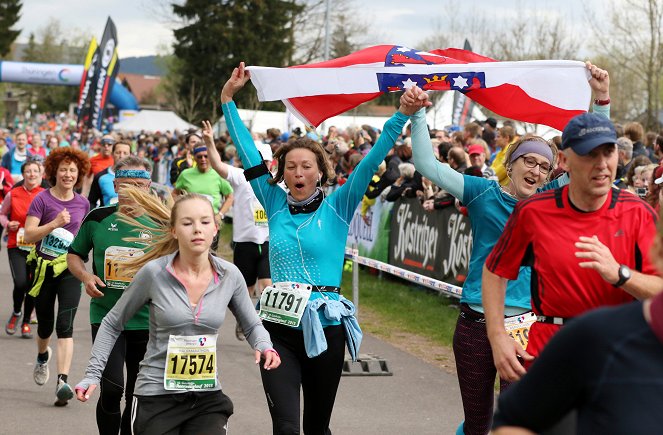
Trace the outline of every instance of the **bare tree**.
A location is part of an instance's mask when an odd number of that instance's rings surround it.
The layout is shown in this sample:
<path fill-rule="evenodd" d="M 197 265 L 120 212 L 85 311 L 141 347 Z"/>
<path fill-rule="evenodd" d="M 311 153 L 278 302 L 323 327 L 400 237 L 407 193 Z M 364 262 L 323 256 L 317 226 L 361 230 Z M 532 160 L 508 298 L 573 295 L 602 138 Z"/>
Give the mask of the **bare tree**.
<path fill-rule="evenodd" d="M 601 16 L 585 11 L 597 41 L 595 48 L 597 52 L 601 53 L 610 64 L 612 82 L 620 84 L 611 89 L 616 108 L 615 115 L 622 120 L 641 118 L 648 129 L 658 128 L 659 123 L 657 119 L 661 109 L 661 77 L 663 69 L 663 0 L 622 0 L 618 3 L 613 0 Z"/>
<path fill-rule="evenodd" d="M 362 19 L 362 15 L 357 8 L 355 0 L 331 0 L 330 20 L 332 32 L 332 57 L 338 57 L 369 45 L 375 38 L 371 29 L 370 23 Z M 301 0 L 297 2 L 306 6 L 304 12 L 293 17 L 293 26 L 295 33 L 295 51 L 290 64 L 301 64 L 324 60 L 324 47 L 326 0 Z"/>

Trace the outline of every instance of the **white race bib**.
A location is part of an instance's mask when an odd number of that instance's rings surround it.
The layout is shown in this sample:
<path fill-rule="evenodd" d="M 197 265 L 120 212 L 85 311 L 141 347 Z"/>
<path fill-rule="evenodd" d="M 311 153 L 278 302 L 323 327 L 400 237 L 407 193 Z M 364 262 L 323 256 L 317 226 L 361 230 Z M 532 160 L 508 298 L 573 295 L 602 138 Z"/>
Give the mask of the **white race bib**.
<path fill-rule="evenodd" d="M 312 288 L 311 284 L 306 284 L 291 282 L 279 282 L 271 286 L 265 288 L 262 293 L 260 300 L 260 306 L 259 317 L 264 320 L 289 326 L 295 327 L 299 326 L 304 311 L 311 294 Z"/>
<path fill-rule="evenodd" d="M 170 335 L 168 345 L 164 377 L 164 389 L 169 390 L 201 390 L 212 389 L 216 387 L 216 343 L 218 334 L 211 335 L 185 336 Z"/>
<path fill-rule="evenodd" d="M 252 212 L 255 226 L 262 227 L 268 227 L 268 222 L 267 215 L 265 211 L 260 202 L 256 200 L 252 205 Z"/>
<path fill-rule="evenodd" d="M 45 255 L 53 257 L 57 257 L 66 253 L 71 243 L 73 242 L 74 236 L 71 232 L 63 228 L 57 228 L 42 239 L 40 247 L 40 252 Z"/>

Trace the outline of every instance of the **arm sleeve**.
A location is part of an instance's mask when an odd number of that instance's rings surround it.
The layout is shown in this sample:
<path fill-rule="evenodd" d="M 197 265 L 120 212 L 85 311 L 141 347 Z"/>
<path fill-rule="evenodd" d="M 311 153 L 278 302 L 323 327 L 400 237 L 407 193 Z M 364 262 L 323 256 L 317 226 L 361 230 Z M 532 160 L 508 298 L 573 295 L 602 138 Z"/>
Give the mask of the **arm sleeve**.
<path fill-rule="evenodd" d="M 651 252 L 654 241 L 657 236 L 656 223 L 656 216 L 654 211 L 647 205 L 642 207 L 647 209 L 642 211 L 643 215 L 642 222 L 638 227 L 638 231 L 636 244 L 642 258 L 642 259 L 639 271 L 648 275 L 662 276 L 658 269 L 651 260 Z M 636 260 L 636 269 L 638 265 L 637 257 Z"/>
<path fill-rule="evenodd" d="M 36 217 L 40 219 L 40 226 L 44 210 L 44 203 L 42 198 L 41 191 L 33 200 L 31 203 L 26 216 L 31 216 Z"/>
<path fill-rule="evenodd" d="M 258 316 L 249 296 L 245 282 L 238 269 L 234 274 L 233 291 L 233 295 L 230 302 L 229 307 L 231 311 L 238 321 L 252 348 L 261 352 L 273 348 L 269 333 L 267 332 Z"/>
<path fill-rule="evenodd" d="M 11 156 L 12 152 L 10 150 L 3 155 L 2 160 L 0 164 L 3 168 L 5 168 L 9 170 L 11 170 Z"/>
<path fill-rule="evenodd" d="M 149 264 L 142 268 L 135 276 L 132 282 L 122 295 L 116 304 L 104 318 L 99 329 L 92 348 L 90 361 L 85 373 L 85 381 L 95 384 L 99 384 L 109 356 L 118 337 L 129 319 L 149 301 L 149 290 L 152 284 L 157 282 L 151 271 Z"/>
<path fill-rule="evenodd" d="M 443 164 L 436 159 L 432 149 L 432 145 L 426 124 L 425 113 L 425 109 L 421 109 L 412 116 L 412 141 L 413 161 L 417 171 L 437 185 L 450 193 L 459 200 L 463 200 L 464 186 L 464 179 L 463 175 L 455 171 L 447 164 Z"/>
<path fill-rule="evenodd" d="M 592 106 L 592 112 L 598 114 L 605 116 L 608 119 L 610 119 L 611 110 L 610 109 L 610 104 L 601 106 L 594 103 Z"/>
<path fill-rule="evenodd" d="M 6 227 L 9 221 L 11 209 L 11 191 L 5 197 L 0 208 L 0 225 Z"/>
<path fill-rule="evenodd" d="M 400 134 L 408 118 L 407 116 L 398 111 L 385 123 L 383 131 L 376 143 L 350 174 L 346 183 L 337 190 L 333 195 L 339 213 L 349 225 L 354 213 L 379 165 L 385 158 Z"/>
<path fill-rule="evenodd" d="M 251 134 L 241 120 L 235 103 L 232 101 L 222 105 L 222 109 L 230 135 L 237 148 L 238 154 L 245 169 L 248 169 L 262 163 L 262 158 L 256 147 Z M 265 209 L 269 219 L 275 210 L 274 204 L 278 194 L 285 202 L 285 193 L 281 188 L 276 185 L 270 185 L 268 182 L 271 174 L 265 174 L 250 181 L 251 186 L 256 196 Z"/>
<path fill-rule="evenodd" d="M 516 280 L 518 277 L 519 270 L 529 245 L 529 236 L 527 230 L 527 225 L 519 224 L 519 221 L 527 222 L 527 218 L 523 216 L 523 205 L 527 203 L 519 202 L 508 220 L 502 234 L 489 255 L 486 261 L 486 268 L 497 275 L 510 280 Z"/>
<path fill-rule="evenodd" d="M 564 173 L 563 175 L 556 179 L 552 180 L 537 190 L 540 192 L 549 190 L 553 190 L 564 186 L 570 183 L 570 178 L 568 173 Z"/>
<path fill-rule="evenodd" d="M 95 223 L 93 220 L 88 219 L 89 215 L 84 220 L 72 243 L 68 248 L 68 252 L 81 258 L 84 262 L 88 262 L 88 256 L 93 247 L 93 238 Z"/>

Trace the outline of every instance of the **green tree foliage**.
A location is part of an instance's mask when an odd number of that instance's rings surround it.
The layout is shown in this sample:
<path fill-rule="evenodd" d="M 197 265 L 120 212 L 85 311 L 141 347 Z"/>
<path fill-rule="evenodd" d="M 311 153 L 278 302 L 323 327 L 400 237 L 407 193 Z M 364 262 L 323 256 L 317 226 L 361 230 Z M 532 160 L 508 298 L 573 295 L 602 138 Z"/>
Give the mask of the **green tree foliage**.
<path fill-rule="evenodd" d="M 42 28 L 38 29 L 37 34 L 30 34 L 27 46 L 24 52 L 22 60 L 27 62 L 77 64 L 82 64 L 85 59 L 86 50 L 90 37 L 73 30 L 64 31 L 59 21 L 52 19 Z M 68 86 L 20 85 L 28 95 L 31 104 L 36 104 L 37 112 L 59 111 L 66 110 L 69 104 L 77 101 L 79 91 L 77 87 Z"/>
<path fill-rule="evenodd" d="M 183 22 L 183 26 L 174 31 L 175 40 L 174 49 L 175 60 L 171 63 L 168 80 L 177 93 L 175 106 L 180 115 L 190 122 L 198 124 L 205 119 L 215 119 L 217 115 L 220 87 L 240 61 L 245 61 L 247 65 L 286 66 L 294 48 L 293 17 L 304 9 L 296 1 L 274 0 L 186 0 L 182 5 L 173 4 L 173 11 Z M 237 96 L 239 105 L 249 108 L 257 108 L 257 99 L 253 88 L 249 87 Z"/>
<path fill-rule="evenodd" d="M 20 0 L 0 0 L 0 58 L 4 57 L 10 52 L 11 46 L 20 33 L 20 30 L 11 29 L 18 21 L 20 17 L 20 11 L 22 7 L 22 4 Z"/>

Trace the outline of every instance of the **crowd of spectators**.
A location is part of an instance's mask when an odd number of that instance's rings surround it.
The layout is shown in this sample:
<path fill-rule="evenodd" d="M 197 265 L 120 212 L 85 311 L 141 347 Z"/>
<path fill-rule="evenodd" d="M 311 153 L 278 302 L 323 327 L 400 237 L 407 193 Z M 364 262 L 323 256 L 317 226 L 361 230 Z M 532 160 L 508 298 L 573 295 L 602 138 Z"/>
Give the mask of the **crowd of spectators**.
<path fill-rule="evenodd" d="M 503 164 L 504 155 L 509 145 L 528 133 L 520 133 L 512 120 L 498 121 L 490 116 L 484 121 L 470 122 L 461 128 L 431 129 L 430 134 L 436 158 L 461 173 L 482 177 L 507 185 L 509 180 Z M 658 165 L 663 158 L 663 134 L 645 130 L 639 122 L 630 122 L 623 125 L 617 124 L 619 159 L 616 186 L 630 191 L 647 201 L 659 212 L 662 199 L 663 168 Z M 361 213 L 364 217 L 375 200 L 394 201 L 402 197 L 418 198 L 427 211 L 453 206 L 464 212 L 463 207 L 448 194 L 421 176 L 413 167 L 409 126 L 385 159 L 385 163 L 375 175 L 365 195 Z M 24 132 L 27 146 L 27 155 L 40 155 L 44 157 L 54 148 L 65 146 L 82 149 L 92 156 L 104 155 L 103 134 L 79 132 L 74 119 L 65 114 L 40 114 L 31 118 L 31 122 L 17 122 L 12 129 L 0 129 L 0 156 L 3 162 L 2 166 L 14 175 L 13 183 L 21 178 L 12 169 L 12 159 L 22 141 L 17 133 Z M 274 153 L 284 142 L 305 135 L 320 142 L 332 160 L 336 175 L 329 188 L 344 184 L 356 166 L 372 147 L 381 133 L 380 129 L 369 125 L 341 129 L 331 125 L 322 136 L 312 129 L 295 129 L 291 132 L 282 132 L 275 127 L 263 132 L 254 132 L 255 142 L 269 145 Z M 152 177 L 154 183 L 173 188 L 179 175 L 183 170 L 195 166 L 194 149 L 202 139 L 199 133 L 192 131 L 167 130 L 162 132 L 111 133 L 112 140 L 128 142 L 131 146 L 131 153 L 147 160 L 153 166 Z M 225 162 L 234 165 L 239 164 L 236 149 L 226 132 L 215 139 L 216 146 Z M 11 182 L 3 177 L 3 182 L 9 186 Z M 559 175 L 560 170 L 555 170 L 552 177 Z M 553 137 L 553 141 L 560 141 L 560 137 Z"/>

